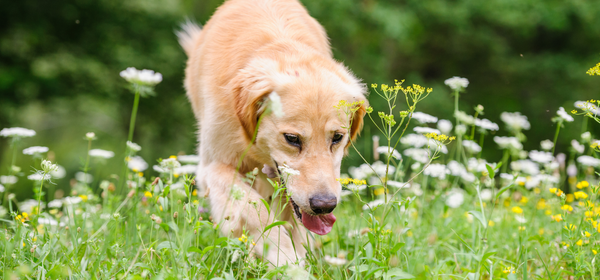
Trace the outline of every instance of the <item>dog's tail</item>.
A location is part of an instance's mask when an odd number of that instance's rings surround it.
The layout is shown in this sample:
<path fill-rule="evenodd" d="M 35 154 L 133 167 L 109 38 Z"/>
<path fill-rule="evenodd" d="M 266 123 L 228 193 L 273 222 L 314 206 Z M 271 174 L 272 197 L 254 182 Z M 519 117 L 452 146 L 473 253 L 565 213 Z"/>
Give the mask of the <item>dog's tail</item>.
<path fill-rule="evenodd" d="M 201 34 L 201 27 L 197 24 L 188 19 L 180 25 L 180 29 L 175 32 L 178 38 L 179 43 L 184 50 L 187 55 L 190 56 Z"/>

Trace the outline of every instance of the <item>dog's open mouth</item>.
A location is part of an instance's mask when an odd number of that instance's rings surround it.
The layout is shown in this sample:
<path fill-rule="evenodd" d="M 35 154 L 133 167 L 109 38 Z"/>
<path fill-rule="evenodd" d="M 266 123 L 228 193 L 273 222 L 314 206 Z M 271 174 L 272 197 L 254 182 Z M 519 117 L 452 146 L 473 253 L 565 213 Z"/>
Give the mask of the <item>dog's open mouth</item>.
<path fill-rule="evenodd" d="M 332 213 L 321 215 L 311 215 L 301 210 L 298 205 L 297 205 L 290 196 L 290 201 L 297 217 L 301 220 L 303 225 L 309 230 L 319 235 L 324 235 L 329 233 L 332 229 L 333 225 L 336 221 L 336 217 Z"/>

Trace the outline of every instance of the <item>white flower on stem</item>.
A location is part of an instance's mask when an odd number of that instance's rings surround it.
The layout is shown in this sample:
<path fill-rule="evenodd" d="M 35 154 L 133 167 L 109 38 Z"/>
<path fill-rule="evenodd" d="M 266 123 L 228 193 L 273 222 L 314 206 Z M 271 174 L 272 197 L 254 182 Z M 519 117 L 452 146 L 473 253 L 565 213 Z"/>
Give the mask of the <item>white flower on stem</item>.
<path fill-rule="evenodd" d="M 462 111 L 456 111 L 454 114 L 454 115 L 460 123 L 467 125 L 474 125 L 475 123 L 475 119 L 473 116 L 469 115 Z"/>
<path fill-rule="evenodd" d="M 59 179 L 64 178 L 66 175 L 66 171 L 64 167 L 59 165 L 57 165 L 57 170 L 49 173 L 52 177 L 52 178 Z"/>
<path fill-rule="evenodd" d="M 462 144 L 466 149 L 468 151 L 471 153 L 479 153 L 482 149 L 476 142 L 469 140 L 463 140 Z"/>
<path fill-rule="evenodd" d="M 539 174 L 539 166 L 535 162 L 528 160 L 518 160 L 510 163 L 510 166 L 513 171 L 522 172 L 531 175 L 535 175 Z"/>
<path fill-rule="evenodd" d="M 444 81 L 445 85 L 449 86 L 451 89 L 455 90 L 459 90 L 459 91 L 468 87 L 469 83 L 468 79 L 456 76 L 453 77 L 448 79 L 447 79 Z"/>
<path fill-rule="evenodd" d="M 591 134 L 588 130 L 587 132 L 585 132 L 581 134 L 581 139 L 583 143 L 591 141 Z"/>
<path fill-rule="evenodd" d="M 94 132 L 90 132 L 86 133 L 85 137 L 86 139 L 92 141 L 90 140 L 95 140 L 96 138 L 96 136 Z"/>
<path fill-rule="evenodd" d="M 551 150 L 554 146 L 554 144 L 551 140 L 547 139 L 542 141 L 541 142 L 540 144 L 542 149 L 547 151 Z"/>
<path fill-rule="evenodd" d="M 378 206 L 382 205 L 386 202 L 382 199 L 377 199 L 372 201 L 371 201 L 363 205 L 362 209 L 366 211 L 367 210 L 372 209 L 370 210 L 375 210 Z"/>
<path fill-rule="evenodd" d="M 0 193 L 3 193 L 5 191 L 5 187 L 1 184 L 0 185 Z"/>
<path fill-rule="evenodd" d="M 447 135 L 451 133 L 453 126 L 452 122 L 448 120 L 444 119 L 442 119 L 437 122 L 437 127 L 442 133 Z"/>
<path fill-rule="evenodd" d="M 198 155 L 181 155 L 177 157 L 178 161 L 182 162 L 183 163 L 198 163 L 200 160 L 200 156 Z"/>
<path fill-rule="evenodd" d="M 484 189 L 480 191 L 480 196 L 483 201 L 489 201 L 491 200 L 493 195 L 492 190 L 488 189 Z"/>
<path fill-rule="evenodd" d="M 37 172 L 32 174 L 27 177 L 29 180 L 36 181 L 49 180 L 53 177 L 49 174 L 44 174 L 43 172 L 39 171 Z"/>
<path fill-rule="evenodd" d="M 52 163 L 51 161 L 47 160 L 42 160 L 41 166 L 43 171 L 46 173 L 47 173 L 59 170 L 57 165 Z"/>
<path fill-rule="evenodd" d="M 38 224 L 40 224 L 52 226 L 57 226 L 60 224 L 57 221 L 51 218 L 47 218 L 41 217 L 37 219 Z"/>
<path fill-rule="evenodd" d="M 567 122 L 573 122 L 574 120 L 574 118 L 566 112 L 564 108 L 562 107 L 561 106 L 557 112 L 557 115 L 562 119 Z"/>
<path fill-rule="evenodd" d="M 1 206 L 0 207 L 0 218 L 4 217 L 8 212 L 5 207 Z"/>
<path fill-rule="evenodd" d="M 600 115 L 600 109 L 593 103 L 585 101 L 576 101 L 574 104 L 575 107 L 585 112 L 589 112 L 594 115 Z"/>
<path fill-rule="evenodd" d="M 446 179 L 446 175 L 450 173 L 448 169 L 447 169 L 445 165 L 436 163 L 434 163 L 427 166 L 427 167 L 423 172 L 423 174 L 431 177 L 438 178 L 442 180 Z"/>
<path fill-rule="evenodd" d="M 358 167 L 349 167 L 348 171 L 350 174 L 352 178 L 361 180 L 368 179 L 366 178 L 374 172 L 368 164 L 362 164 Z"/>
<path fill-rule="evenodd" d="M 410 188 L 411 184 L 407 182 L 401 182 L 390 180 L 388 180 L 387 183 L 388 186 L 396 188 Z"/>
<path fill-rule="evenodd" d="M 80 182 L 87 183 L 89 184 L 90 183 L 93 181 L 93 176 L 90 174 L 89 174 L 82 172 L 77 172 L 75 175 L 75 179 Z"/>
<path fill-rule="evenodd" d="M 82 203 L 82 198 L 78 196 L 72 196 L 70 197 L 65 197 L 63 200 L 64 204 L 68 205 L 72 205 L 79 204 L 81 201 Z"/>
<path fill-rule="evenodd" d="M 527 222 L 526 218 L 522 215 L 515 215 L 515 219 L 517 222 L 522 224 L 527 223 Z"/>
<path fill-rule="evenodd" d="M 540 163 L 547 163 L 551 162 L 554 158 L 554 157 L 551 152 L 546 152 L 534 150 L 533 150 L 529 152 L 529 158 L 534 161 Z"/>
<path fill-rule="evenodd" d="M 329 265 L 336 266 L 341 266 L 346 264 L 347 262 L 347 260 L 341 258 L 333 257 L 327 255 L 324 257 L 325 263 L 326 261 Z"/>
<path fill-rule="evenodd" d="M 585 146 L 579 143 L 577 140 L 573 139 L 571 142 L 571 144 L 573 148 L 577 153 L 582 154 L 584 152 L 585 148 Z"/>
<path fill-rule="evenodd" d="M 148 164 L 147 163 L 143 158 L 139 156 L 137 156 L 129 158 L 128 163 L 128 168 L 135 172 L 142 172 L 148 168 Z"/>
<path fill-rule="evenodd" d="M 427 137 L 421 134 L 408 134 L 401 138 L 400 141 L 402 144 L 412 146 L 416 148 L 420 148 L 428 144 L 428 142 L 429 142 Z"/>
<path fill-rule="evenodd" d="M 493 131 L 498 131 L 499 129 L 499 125 L 487 119 L 475 119 L 475 124 L 476 126 L 486 130 Z"/>
<path fill-rule="evenodd" d="M 33 209 L 38 207 L 38 201 L 34 199 L 29 199 L 22 202 L 18 205 L 18 207 L 21 212 L 25 212 L 31 214 Z M 45 203 L 41 201 L 40 205 L 43 210 L 45 207 Z"/>
<path fill-rule="evenodd" d="M 278 167 L 281 172 L 283 175 L 294 176 L 300 175 L 300 171 L 294 169 L 290 167 L 286 164 L 285 163 Z"/>
<path fill-rule="evenodd" d="M 490 165 L 493 169 L 494 167 L 495 169 L 496 163 L 489 163 L 484 159 L 469 158 L 467 162 L 467 169 L 471 172 L 487 172 L 487 169 L 486 165 Z"/>
<path fill-rule="evenodd" d="M 399 160 L 402 158 L 400 153 L 397 150 L 387 146 L 381 146 L 376 148 L 377 153 L 387 155 L 391 154 L 391 156 L 398 160 Z"/>
<path fill-rule="evenodd" d="M 120 72 L 120 76 L 130 83 L 145 85 L 150 86 L 154 86 L 162 81 L 162 75 L 151 70 L 143 69 L 145 70 L 139 70 L 133 67 L 128 67 L 127 69 Z"/>
<path fill-rule="evenodd" d="M 431 133 L 441 134 L 440 130 L 432 128 L 426 127 L 414 127 L 413 130 L 414 131 L 418 133 L 426 134 Z"/>
<path fill-rule="evenodd" d="M 575 177 L 577 175 L 578 171 L 576 165 L 572 164 L 571 164 L 567 167 L 566 172 L 569 177 Z"/>
<path fill-rule="evenodd" d="M 464 196 L 463 192 L 457 189 L 452 189 L 454 190 L 451 190 L 445 202 L 448 207 L 453 208 L 457 208 L 461 206 L 464 202 Z"/>
<path fill-rule="evenodd" d="M 434 116 L 425 113 L 419 112 L 413 112 L 411 117 L 419 122 L 423 124 L 428 123 L 436 123 L 438 120 L 438 118 Z"/>
<path fill-rule="evenodd" d="M 134 152 L 138 152 L 142 150 L 141 146 L 133 142 L 129 141 L 126 142 L 128 148 L 132 151 Z"/>
<path fill-rule="evenodd" d="M 455 133 L 458 135 L 464 135 L 466 133 L 467 129 L 466 125 L 462 124 L 460 124 L 455 127 Z"/>
<path fill-rule="evenodd" d="M 273 92 L 269 94 L 269 106 L 274 115 L 278 118 L 280 118 L 284 116 L 286 114 L 284 114 L 280 96 L 275 92 L 273 90 Z"/>
<path fill-rule="evenodd" d="M 494 141 L 498 144 L 501 149 L 505 149 L 512 148 L 518 150 L 522 150 L 523 146 L 517 138 L 515 137 L 496 136 L 494 137 Z"/>
<path fill-rule="evenodd" d="M 598 167 L 600 164 L 600 159 L 599 159 L 589 156 L 584 155 L 577 158 L 577 163 L 578 161 L 581 165 L 586 166 Z"/>
<path fill-rule="evenodd" d="M 7 137 L 17 137 L 22 138 L 35 136 L 36 134 L 37 133 L 33 130 L 19 127 L 15 127 L 11 128 L 5 128 L 1 130 L 0 131 L 0 136 Z"/>
<path fill-rule="evenodd" d="M 515 112 L 511 113 L 507 112 L 503 112 L 500 116 L 502 121 L 504 121 L 507 126 L 512 130 L 520 131 L 522 129 L 529 130 L 530 128 L 530 124 L 528 121 L 527 116 L 521 115 L 521 113 L 519 112 Z"/>
<path fill-rule="evenodd" d="M 61 208 L 63 204 L 62 200 L 58 199 L 55 199 L 53 200 L 48 203 L 48 207 L 53 208 Z"/>
<path fill-rule="evenodd" d="M 33 146 L 23 150 L 23 154 L 27 155 L 31 155 L 40 154 L 48 152 L 49 148 L 48 147 L 38 146 Z"/>
<path fill-rule="evenodd" d="M 114 157 L 114 152 L 100 149 L 91 149 L 89 152 L 89 156 L 93 157 L 98 158 L 108 159 Z"/>
<path fill-rule="evenodd" d="M 389 166 L 388 166 L 384 163 L 381 161 L 375 161 L 371 166 L 376 173 L 379 177 L 385 177 L 386 175 L 386 169 L 387 171 L 387 175 L 389 175 L 394 174 L 395 170 L 395 167 L 391 165 Z"/>
<path fill-rule="evenodd" d="M 410 148 L 411 149 L 407 149 L 404 151 L 404 155 L 405 155 L 420 163 L 425 163 L 429 161 L 429 157 L 430 153 L 428 150 L 424 149 Z"/>
<path fill-rule="evenodd" d="M 11 185 L 16 183 L 18 181 L 18 177 L 12 175 L 8 175 L 6 176 L 0 176 L 0 183 L 7 185 Z"/>

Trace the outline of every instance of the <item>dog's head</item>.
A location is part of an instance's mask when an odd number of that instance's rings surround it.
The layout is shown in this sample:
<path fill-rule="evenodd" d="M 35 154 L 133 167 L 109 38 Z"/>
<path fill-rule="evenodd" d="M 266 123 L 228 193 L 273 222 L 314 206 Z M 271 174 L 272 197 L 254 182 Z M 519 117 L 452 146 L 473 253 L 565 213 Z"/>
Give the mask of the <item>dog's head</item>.
<path fill-rule="evenodd" d="M 306 228 L 318 234 L 327 234 L 331 229 L 336 217 L 331 213 L 340 201 L 341 185 L 336 179 L 340 177 L 341 162 L 352 140 L 356 138 L 362 126 L 365 110 L 368 106 L 364 88 L 354 76 L 342 65 L 327 57 L 315 56 L 309 59 L 295 61 L 267 59 L 254 59 L 234 80 L 237 95 L 236 104 L 236 112 L 248 139 L 252 139 L 257 129 L 254 157 L 260 162 L 278 170 L 280 177 L 287 187 L 296 216 L 300 219 Z M 354 103 L 353 112 L 346 114 L 344 110 L 335 108 L 341 100 Z M 283 115 L 272 112 L 271 106 L 280 104 Z"/>

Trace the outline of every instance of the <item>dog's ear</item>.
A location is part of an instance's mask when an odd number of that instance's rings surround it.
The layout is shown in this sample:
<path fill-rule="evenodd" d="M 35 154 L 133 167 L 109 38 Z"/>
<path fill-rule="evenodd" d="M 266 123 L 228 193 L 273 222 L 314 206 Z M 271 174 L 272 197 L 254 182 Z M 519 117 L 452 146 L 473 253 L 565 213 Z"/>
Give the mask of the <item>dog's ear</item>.
<path fill-rule="evenodd" d="M 237 116 L 244 130 L 248 140 L 251 140 L 254 134 L 259 116 L 264 109 L 265 103 L 268 96 L 275 88 L 274 79 L 277 79 L 279 75 L 277 75 L 279 66 L 277 62 L 269 59 L 255 59 L 248 64 L 245 68 L 240 70 L 231 82 L 230 87 L 233 92 L 235 101 L 235 108 Z"/>
<path fill-rule="evenodd" d="M 345 148 L 348 149 L 351 144 L 351 142 L 355 140 L 360 133 L 363 127 L 363 120 L 366 113 L 366 110 L 369 105 L 367 100 L 362 98 L 358 101 L 362 102 L 357 105 L 359 107 L 358 108 L 354 113 L 352 117 L 350 131 L 350 140 L 347 144 Z"/>

